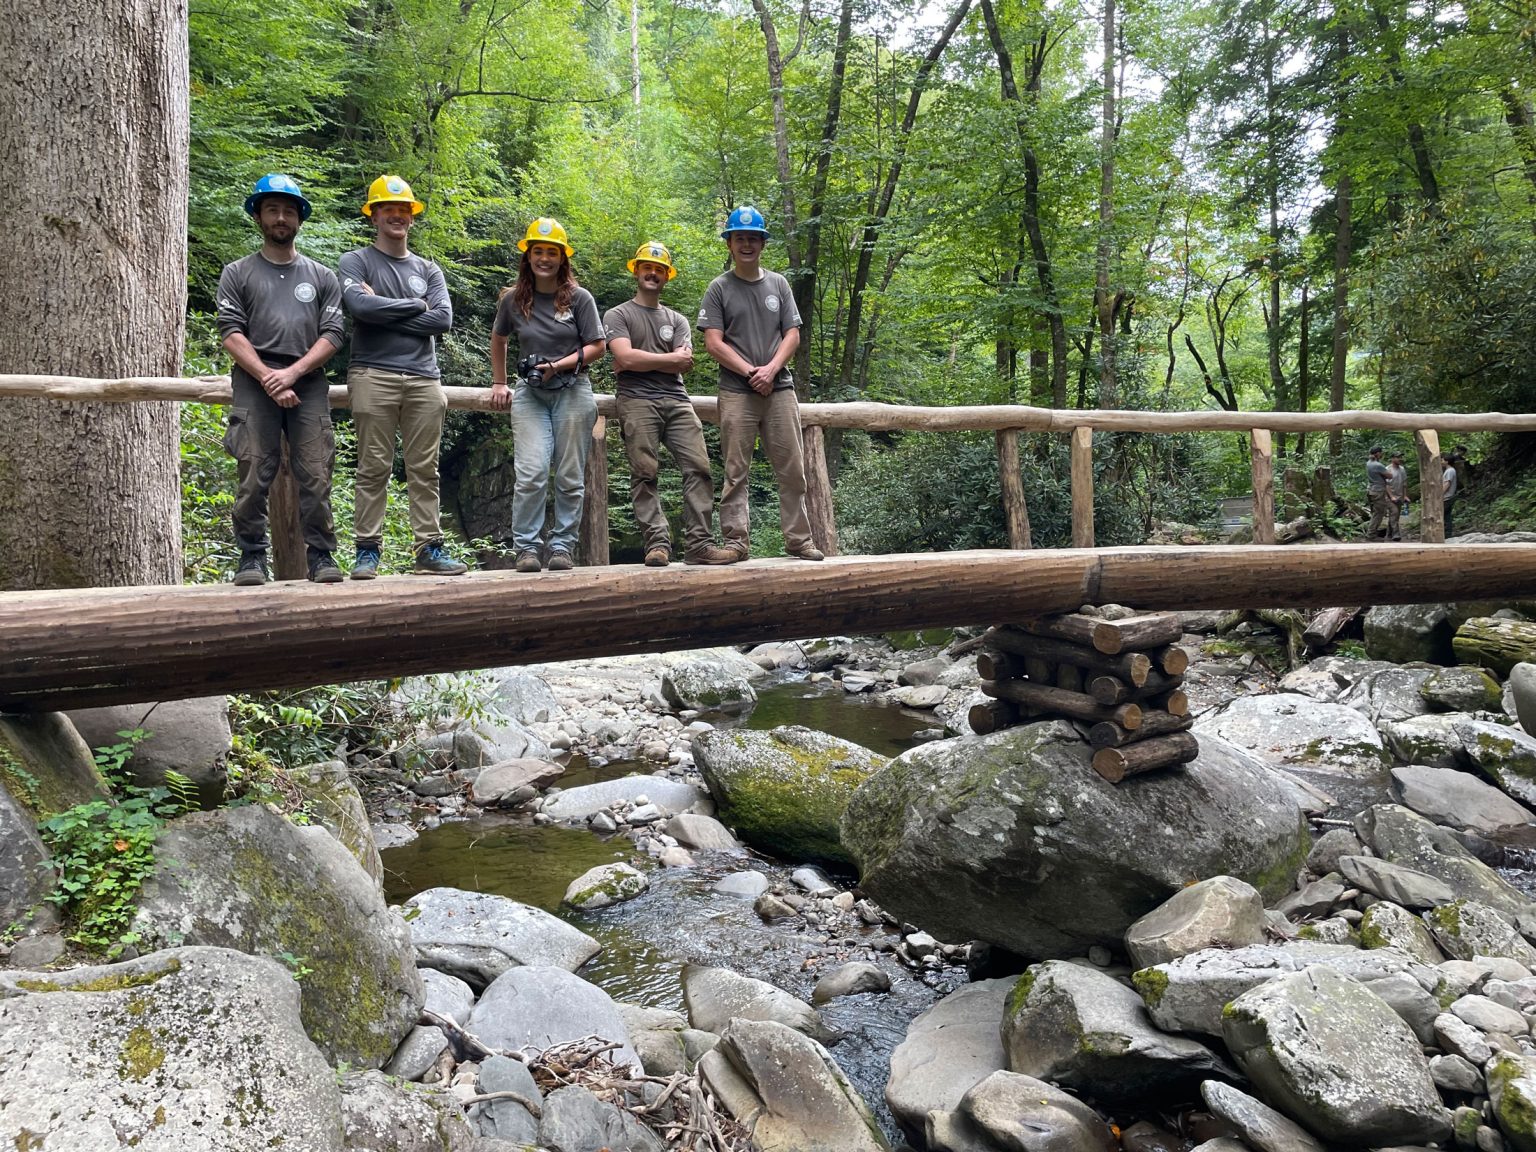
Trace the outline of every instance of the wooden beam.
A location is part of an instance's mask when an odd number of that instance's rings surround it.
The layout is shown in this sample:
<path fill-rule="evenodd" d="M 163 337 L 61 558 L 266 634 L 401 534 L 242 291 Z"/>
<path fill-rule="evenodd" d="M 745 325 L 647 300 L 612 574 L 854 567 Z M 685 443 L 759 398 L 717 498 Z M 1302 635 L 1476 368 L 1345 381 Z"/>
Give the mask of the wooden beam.
<path fill-rule="evenodd" d="M 1003 429 L 996 432 L 996 440 L 1002 504 L 1010 548 L 1024 550 L 1032 547 L 1031 530 L 1021 469 L 1019 438 L 1021 433 L 1016 429 Z"/>
<path fill-rule="evenodd" d="M 268 508 L 269 534 L 272 550 L 272 569 L 277 580 L 306 579 L 308 574 L 307 548 L 300 523 L 298 483 L 291 470 L 288 440 L 285 435 L 281 440 L 281 463 L 269 491 Z"/>
<path fill-rule="evenodd" d="M 1418 429 L 1415 436 L 1421 479 L 1420 518 L 1420 543 L 1443 543 L 1445 539 L 1444 525 L 1443 472 L 1445 466 L 1439 443 L 1437 430 Z"/>
<path fill-rule="evenodd" d="M 290 582 L 251 588 L 216 586 L 58 590 L 0 593 L 0 710 L 47 710 L 146 701 L 785 638 L 954 626 L 1071 611 L 1083 603 L 1114 602 L 1149 610 L 1536 599 L 1536 544 L 1402 544 L 1384 565 L 1380 546 L 1352 545 L 1155 548 L 959 552 L 831 559 L 820 565 L 778 557 L 729 566 L 650 569 L 634 565 L 534 574 L 479 572 L 459 577 L 401 576 L 331 585 Z"/>
<path fill-rule="evenodd" d="M 807 485 L 806 504 L 814 542 L 827 555 L 838 555 L 840 550 L 835 518 L 832 487 L 826 458 L 823 428 L 815 426 L 802 427 L 802 441 L 805 476 Z"/>
<path fill-rule="evenodd" d="M 1092 548 L 1094 544 L 1094 482 L 1092 462 L 1092 428 L 1084 426 L 1072 429 L 1070 465 L 1072 541 L 1074 548 Z"/>
<path fill-rule="evenodd" d="M 578 532 L 578 550 L 582 563 L 589 566 L 605 566 L 609 564 L 608 495 L 609 478 L 606 445 L 607 417 L 600 414 L 594 423 L 584 473 L 584 493 L 581 519 Z"/>
<path fill-rule="evenodd" d="M 1267 429 L 1251 429 L 1251 448 L 1250 457 L 1253 494 L 1253 527 L 1252 542 L 1256 544 L 1275 544 L 1273 451 L 1271 434 Z"/>

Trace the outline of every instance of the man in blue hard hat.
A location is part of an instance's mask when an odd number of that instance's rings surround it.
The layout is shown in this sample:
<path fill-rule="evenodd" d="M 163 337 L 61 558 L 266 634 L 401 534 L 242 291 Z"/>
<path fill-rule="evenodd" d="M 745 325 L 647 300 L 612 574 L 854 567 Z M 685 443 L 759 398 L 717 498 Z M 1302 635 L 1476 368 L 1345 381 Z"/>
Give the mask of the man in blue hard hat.
<path fill-rule="evenodd" d="M 228 265 L 222 270 L 217 295 L 217 323 L 223 345 L 233 359 L 233 397 L 224 444 L 237 463 L 238 486 L 232 519 L 241 558 L 232 583 L 243 586 L 262 585 L 268 580 L 268 493 L 281 464 L 283 438 L 287 439 L 290 467 L 299 488 L 299 514 L 306 544 L 309 580 L 329 584 L 343 579 L 332 555 L 336 545 L 330 501 L 335 450 L 324 365 L 342 345 L 344 325 L 339 281 L 327 267 L 295 251 L 295 238 L 312 209 L 296 181 L 283 174 L 267 174 L 258 181 L 244 205 L 263 235 L 260 250 Z"/>
<path fill-rule="evenodd" d="M 778 482 L 780 519 L 786 555 L 817 562 L 825 558 L 814 542 L 806 506 L 806 484 L 798 403 L 788 365 L 800 343 L 800 317 L 786 278 L 761 267 L 761 257 L 768 235 L 765 220 L 756 207 L 744 206 L 732 210 L 721 234 L 728 247 L 733 265 L 707 287 L 697 319 L 708 354 L 720 364 L 719 413 L 725 478 L 718 510 L 723 544 L 744 560 L 749 552 L 750 528 L 748 480 L 753 449 L 760 437 Z"/>

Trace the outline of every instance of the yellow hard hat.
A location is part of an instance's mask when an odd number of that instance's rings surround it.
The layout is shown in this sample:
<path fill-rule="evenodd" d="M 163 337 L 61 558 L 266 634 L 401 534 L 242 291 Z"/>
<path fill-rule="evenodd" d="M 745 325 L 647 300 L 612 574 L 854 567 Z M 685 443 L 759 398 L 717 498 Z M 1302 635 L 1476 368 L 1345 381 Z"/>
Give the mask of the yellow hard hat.
<path fill-rule="evenodd" d="M 382 203 L 409 203 L 413 215 L 419 214 L 426 205 L 415 199 L 409 184 L 399 176 L 388 174 L 379 177 L 372 182 L 369 188 L 367 201 L 363 205 L 361 210 L 364 215 L 371 218 L 374 204 Z"/>
<path fill-rule="evenodd" d="M 678 272 L 673 263 L 670 251 L 666 246 L 658 242 L 650 241 L 640 246 L 636 251 L 635 255 L 627 264 L 628 270 L 633 274 L 636 269 L 636 265 L 642 261 L 662 265 L 667 268 L 669 282 Z"/>
<path fill-rule="evenodd" d="M 531 222 L 523 239 L 517 245 L 519 252 L 526 252 L 531 243 L 544 243 L 561 246 L 568 258 L 574 256 L 575 250 L 569 242 L 565 228 L 557 219 L 550 217 L 538 217 Z"/>

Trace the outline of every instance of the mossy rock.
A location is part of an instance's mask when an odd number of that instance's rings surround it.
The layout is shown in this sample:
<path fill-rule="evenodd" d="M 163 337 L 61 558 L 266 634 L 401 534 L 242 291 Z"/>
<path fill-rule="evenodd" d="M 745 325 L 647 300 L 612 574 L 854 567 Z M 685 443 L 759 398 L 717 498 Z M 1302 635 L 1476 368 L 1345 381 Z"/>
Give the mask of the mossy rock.
<path fill-rule="evenodd" d="M 108 789 L 95 765 L 93 753 L 63 713 L 0 715 L 0 783 L 37 821 L 108 794 Z"/>

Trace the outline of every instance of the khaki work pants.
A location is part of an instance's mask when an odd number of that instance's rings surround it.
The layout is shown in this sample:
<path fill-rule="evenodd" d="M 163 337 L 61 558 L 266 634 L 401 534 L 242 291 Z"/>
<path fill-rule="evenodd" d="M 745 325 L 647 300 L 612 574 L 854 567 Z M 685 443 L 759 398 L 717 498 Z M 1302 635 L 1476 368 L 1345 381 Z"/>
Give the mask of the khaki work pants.
<path fill-rule="evenodd" d="M 755 393 L 719 392 L 719 412 L 725 477 L 719 508 L 721 535 L 726 546 L 745 552 L 749 550 L 750 524 L 748 479 L 754 446 L 759 438 L 775 473 L 779 489 L 780 523 L 787 553 L 814 543 L 806 507 L 806 486 L 798 402 L 793 388 L 784 388 L 765 396 Z"/>
<path fill-rule="evenodd" d="M 357 438 L 358 459 L 354 503 L 354 534 L 357 546 L 381 547 L 389 480 L 393 467 L 397 431 L 401 440 L 408 485 L 410 523 L 416 548 L 441 541 L 438 458 L 447 400 L 439 380 L 355 364 L 349 369 L 347 383 Z"/>
<path fill-rule="evenodd" d="M 634 514 L 642 530 L 646 551 L 665 546 L 670 551 L 670 526 L 657 494 L 657 479 L 660 445 L 665 445 L 682 473 L 684 542 L 685 554 L 693 555 L 712 544 L 713 482 L 702 426 L 690 400 L 684 397 L 651 399 L 619 394 L 616 402 L 631 476 L 630 489 Z"/>

